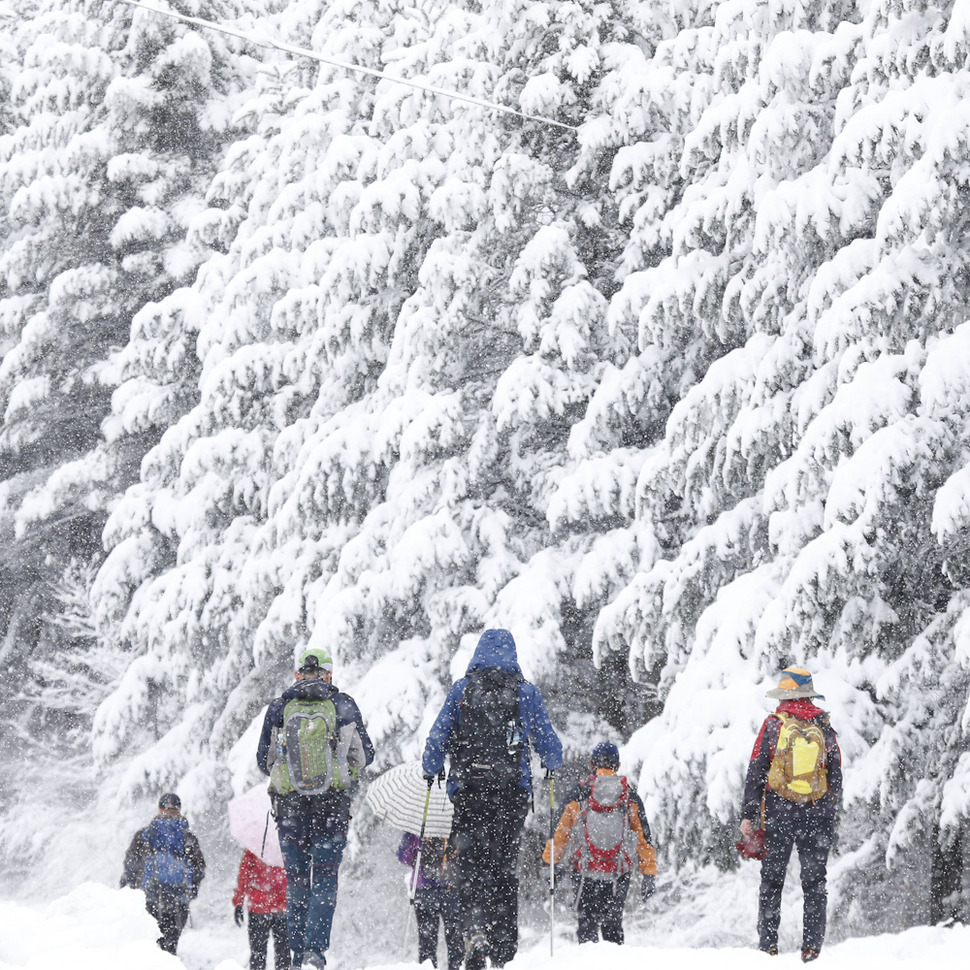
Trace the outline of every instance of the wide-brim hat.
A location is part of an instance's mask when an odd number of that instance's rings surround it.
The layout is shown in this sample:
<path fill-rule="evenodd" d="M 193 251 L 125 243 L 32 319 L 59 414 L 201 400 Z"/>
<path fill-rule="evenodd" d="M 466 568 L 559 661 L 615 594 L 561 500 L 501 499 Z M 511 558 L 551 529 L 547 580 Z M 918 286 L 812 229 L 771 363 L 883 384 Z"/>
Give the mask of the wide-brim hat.
<path fill-rule="evenodd" d="M 782 671 L 778 687 L 768 691 L 766 696 L 770 698 L 783 699 L 817 698 L 824 700 L 824 696 L 816 692 L 814 687 L 811 673 L 803 668 L 789 667 Z"/>

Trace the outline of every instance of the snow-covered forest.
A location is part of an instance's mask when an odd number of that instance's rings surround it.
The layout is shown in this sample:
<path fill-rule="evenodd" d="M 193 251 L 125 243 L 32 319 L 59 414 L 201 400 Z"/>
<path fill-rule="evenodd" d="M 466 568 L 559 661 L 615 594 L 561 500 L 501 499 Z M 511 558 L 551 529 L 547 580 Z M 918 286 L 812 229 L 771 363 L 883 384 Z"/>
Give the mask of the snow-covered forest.
<path fill-rule="evenodd" d="M 326 645 L 336 656 L 335 682 L 356 697 L 378 749 L 375 771 L 418 755 L 447 688 L 485 626 L 509 628 L 574 761 L 602 737 L 616 740 L 644 798 L 664 870 L 684 886 L 697 874 L 732 870 L 743 772 L 779 668 L 792 661 L 810 667 L 841 739 L 847 794 L 830 891 L 835 932 L 876 932 L 963 915 L 963 837 L 970 806 L 970 8 L 969 0 L 151 0 L 162 9 L 232 28 L 223 33 L 117 0 L 0 0 L 0 764 L 0 843 L 5 883 L 51 879 L 51 853 L 79 860 L 62 881 L 117 877 L 127 822 L 145 818 L 160 790 L 177 789 L 203 833 L 218 837 L 227 799 L 256 781 L 253 730 L 305 645 Z M 515 109 L 526 118 L 395 82 L 393 75 Z M 373 835 L 364 816 L 354 832 L 359 856 Z"/>

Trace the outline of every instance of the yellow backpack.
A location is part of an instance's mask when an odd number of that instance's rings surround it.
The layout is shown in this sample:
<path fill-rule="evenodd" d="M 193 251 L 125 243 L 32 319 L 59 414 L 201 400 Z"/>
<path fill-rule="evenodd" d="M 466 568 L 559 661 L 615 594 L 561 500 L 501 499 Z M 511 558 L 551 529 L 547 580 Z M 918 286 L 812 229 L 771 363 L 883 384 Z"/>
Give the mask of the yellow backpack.
<path fill-rule="evenodd" d="M 768 775 L 768 788 L 787 800 L 796 803 L 815 803 L 828 792 L 825 738 L 821 727 L 813 721 L 804 721 L 790 714 L 775 714 L 781 722 L 778 739 Z"/>

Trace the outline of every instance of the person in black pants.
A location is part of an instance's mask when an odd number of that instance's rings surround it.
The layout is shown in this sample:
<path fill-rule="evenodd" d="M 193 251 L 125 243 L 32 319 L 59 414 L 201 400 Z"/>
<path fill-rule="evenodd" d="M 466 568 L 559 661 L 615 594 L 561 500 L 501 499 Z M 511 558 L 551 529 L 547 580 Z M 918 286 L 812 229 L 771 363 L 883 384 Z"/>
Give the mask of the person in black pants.
<path fill-rule="evenodd" d="M 602 935 L 602 940 L 620 945 L 624 943 L 623 912 L 631 880 L 631 873 L 626 873 L 609 882 L 589 879 L 583 880 L 575 871 L 572 876 L 574 890 L 577 902 L 577 943 L 598 942 Z"/>
<path fill-rule="evenodd" d="M 542 860 L 557 866 L 566 863 L 570 867 L 577 910 L 577 938 L 580 943 L 602 940 L 620 944 L 624 943 L 623 912 L 633 870 L 641 873 L 641 898 L 646 901 L 655 891 L 656 857 L 642 801 L 619 771 L 620 760 L 617 745 L 604 741 L 593 747 L 589 763 L 591 773 L 568 793 L 565 806 L 552 840 L 546 844 Z"/>
<path fill-rule="evenodd" d="M 464 676 L 452 685 L 427 739 L 422 765 L 429 786 L 443 770 L 446 753 L 449 759 L 448 792 L 454 805 L 452 837 L 457 842 L 459 906 L 465 942 L 465 970 L 482 970 L 488 957 L 493 967 L 502 967 L 514 957 L 518 944 L 517 909 L 519 843 L 531 796 L 530 745 L 534 746 L 545 768 L 553 772 L 562 763 L 562 745 L 551 724 L 539 689 L 523 679 L 512 634 L 506 630 L 485 630 Z"/>
<path fill-rule="evenodd" d="M 741 834 L 746 839 L 753 835 L 758 821 L 762 821 L 765 833 L 765 855 L 762 861 L 758 919 L 759 949 L 770 954 L 777 954 L 782 894 L 786 872 L 793 848 L 798 850 L 803 898 L 803 927 L 802 960 L 807 963 L 817 958 L 825 937 L 827 892 L 826 888 L 827 862 L 842 794 L 841 758 L 837 738 L 829 722 L 828 714 L 813 703 L 823 697 L 815 691 L 811 674 L 803 668 L 790 667 L 783 670 L 779 686 L 766 694 L 781 701 L 776 711 L 765 720 L 755 742 L 747 772 L 742 809 Z"/>
<path fill-rule="evenodd" d="M 157 922 L 161 934 L 157 942 L 164 951 L 175 954 L 181 934 L 188 920 L 190 901 L 196 898 L 205 872 L 205 861 L 197 838 L 189 829 L 189 823 L 181 814 L 181 801 L 176 793 L 165 793 L 159 799 L 157 816 L 143 829 L 136 832 L 126 852 L 120 886 L 144 890 L 146 910 Z"/>
<path fill-rule="evenodd" d="M 418 836 L 411 833 L 404 833 L 396 854 L 400 861 L 413 869 L 420 844 L 421 852 L 419 870 L 410 877 L 415 880 L 413 900 L 418 933 L 418 963 L 429 961 L 437 968 L 439 925 L 443 923 L 449 970 L 460 970 L 465 954 L 455 881 L 456 867 L 454 840 L 434 837 L 425 838 L 422 844 Z"/>
<path fill-rule="evenodd" d="M 265 970 L 269 937 L 272 932 L 276 970 L 290 970 L 290 952 L 287 929 L 287 912 L 286 899 L 287 885 L 285 871 L 282 867 L 269 865 L 253 852 L 246 850 L 241 859 L 236 889 L 232 900 L 236 925 L 242 926 L 245 922 L 244 905 L 248 903 L 248 934 L 250 949 L 250 970 Z"/>
<path fill-rule="evenodd" d="M 250 970 L 265 970 L 269 938 L 271 933 L 274 941 L 274 958 L 276 970 L 289 970 L 290 964 L 286 912 L 261 914 L 250 911 L 248 933 L 251 956 Z"/>

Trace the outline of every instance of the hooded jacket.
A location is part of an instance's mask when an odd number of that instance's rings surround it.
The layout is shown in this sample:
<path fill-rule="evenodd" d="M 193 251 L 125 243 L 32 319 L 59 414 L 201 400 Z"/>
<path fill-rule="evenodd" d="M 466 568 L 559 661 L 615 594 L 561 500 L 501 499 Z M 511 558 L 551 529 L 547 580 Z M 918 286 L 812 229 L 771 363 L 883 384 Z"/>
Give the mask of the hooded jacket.
<path fill-rule="evenodd" d="M 756 739 L 747 771 L 741 817 L 752 821 L 757 825 L 761 817 L 762 797 L 764 801 L 766 819 L 789 813 L 810 812 L 820 817 L 834 820 L 841 804 L 842 790 L 841 756 L 836 735 L 829 722 L 827 713 L 815 705 L 809 698 L 781 701 L 773 715 L 766 718 Z M 813 721 L 822 729 L 826 748 L 827 793 L 815 803 L 801 805 L 790 802 L 766 787 L 768 775 L 780 732 L 781 721 L 777 715 L 786 713 L 805 721 Z"/>
<path fill-rule="evenodd" d="M 535 749 L 545 769 L 555 770 L 562 764 L 562 744 L 551 724 L 541 693 L 537 687 L 524 680 L 518 663 L 515 642 L 508 630 L 493 629 L 483 632 L 464 676 L 453 684 L 427 738 L 422 764 L 424 773 L 429 776 L 437 775 L 441 771 L 450 740 L 457 727 L 461 702 L 470 674 L 479 669 L 496 669 L 519 676 L 519 715 L 525 743 L 520 758 L 521 767 L 519 785 L 527 791 L 531 791 L 530 743 Z M 457 783 L 449 777 L 448 794 L 453 798 L 458 789 Z"/>

